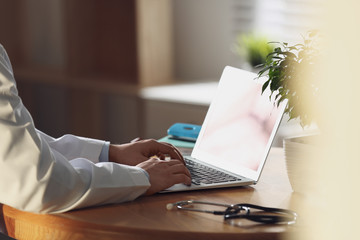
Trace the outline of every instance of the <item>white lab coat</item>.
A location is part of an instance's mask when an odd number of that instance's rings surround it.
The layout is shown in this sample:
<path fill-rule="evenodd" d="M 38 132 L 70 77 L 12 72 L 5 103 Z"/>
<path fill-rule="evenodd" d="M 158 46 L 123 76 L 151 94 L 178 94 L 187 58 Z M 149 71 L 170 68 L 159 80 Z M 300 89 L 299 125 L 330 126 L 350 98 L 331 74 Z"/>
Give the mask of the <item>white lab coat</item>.
<path fill-rule="evenodd" d="M 99 158 L 104 142 L 97 140 L 68 135 L 55 139 L 35 129 L 33 120 L 19 97 L 10 62 L 4 49 L 0 44 L 0 202 L 19 209 L 32 212 L 49 213 L 62 212 L 77 208 L 114 203 L 118 203 L 132 200 L 143 194 L 151 186 L 145 172 L 138 168 L 109 162 L 99 162 Z"/>

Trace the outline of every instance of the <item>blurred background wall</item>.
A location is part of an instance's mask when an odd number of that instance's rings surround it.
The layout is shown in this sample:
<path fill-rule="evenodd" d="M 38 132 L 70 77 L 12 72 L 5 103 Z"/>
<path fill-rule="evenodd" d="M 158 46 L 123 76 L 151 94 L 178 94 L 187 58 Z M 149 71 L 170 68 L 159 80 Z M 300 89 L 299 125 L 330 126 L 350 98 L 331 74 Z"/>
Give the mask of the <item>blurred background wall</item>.
<path fill-rule="evenodd" d="M 235 51 L 236 38 L 241 34 L 252 33 L 266 36 L 269 40 L 297 42 L 306 31 L 313 28 L 318 10 L 321 6 L 320 1 L 292 0 L 123 0 L 0 0 L 1 13 L 0 18 L 0 42 L 7 50 L 12 62 L 21 97 L 32 115 L 38 129 L 56 137 L 68 133 L 109 140 L 115 142 L 126 142 L 138 136 L 156 138 L 166 134 L 166 130 L 173 121 L 184 121 L 201 124 L 209 104 L 199 104 L 196 96 L 192 96 L 189 103 L 178 102 L 174 100 L 144 98 L 142 92 L 155 86 L 192 84 L 198 82 L 217 82 L 225 65 L 244 67 L 246 60 Z M 160 89 L 157 95 L 162 94 Z"/>

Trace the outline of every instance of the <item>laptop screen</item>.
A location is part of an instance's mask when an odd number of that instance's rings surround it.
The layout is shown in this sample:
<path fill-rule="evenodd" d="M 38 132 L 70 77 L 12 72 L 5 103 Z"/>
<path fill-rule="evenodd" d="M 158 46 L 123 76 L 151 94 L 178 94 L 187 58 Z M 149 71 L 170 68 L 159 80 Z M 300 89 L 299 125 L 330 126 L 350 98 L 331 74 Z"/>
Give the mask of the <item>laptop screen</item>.
<path fill-rule="evenodd" d="M 279 108 L 269 99 L 270 91 L 266 91 L 261 95 L 262 84 L 256 79 L 257 75 L 253 73 L 230 67 L 226 67 L 221 77 L 216 94 L 210 106 L 206 116 L 200 133 L 192 153 L 192 157 L 229 171 L 257 181 L 261 171 L 282 116 L 286 103 L 282 104 Z"/>

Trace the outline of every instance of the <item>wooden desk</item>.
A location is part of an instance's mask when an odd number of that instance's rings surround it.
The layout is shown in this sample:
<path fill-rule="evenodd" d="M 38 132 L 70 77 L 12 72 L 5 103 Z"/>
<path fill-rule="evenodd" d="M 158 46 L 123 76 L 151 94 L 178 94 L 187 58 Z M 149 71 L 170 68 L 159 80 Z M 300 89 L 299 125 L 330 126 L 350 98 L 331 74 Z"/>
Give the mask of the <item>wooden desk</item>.
<path fill-rule="evenodd" d="M 259 183 L 255 186 L 226 189 L 208 190 L 190 192 L 159 194 L 147 197 L 142 197 L 133 202 L 79 210 L 61 214 L 49 215 L 43 215 L 23 212 L 4 205 L 3 211 L 9 235 L 18 239 L 154 239 L 240 239 L 277 239 L 296 231 L 297 226 L 272 225 L 260 225 L 245 221 L 234 223 L 224 223 L 222 217 L 208 214 L 182 211 L 169 211 L 165 209 L 167 203 L 190 199 L 226 203 L 239 203 L 244 202 L 273 207 L 281 207 L 296 210 L 295 201 L 302 200 L 300 195 L 293 193 L 287 177 L 283 152 L 282 148 L 274 148 L 271 152 Z"/>

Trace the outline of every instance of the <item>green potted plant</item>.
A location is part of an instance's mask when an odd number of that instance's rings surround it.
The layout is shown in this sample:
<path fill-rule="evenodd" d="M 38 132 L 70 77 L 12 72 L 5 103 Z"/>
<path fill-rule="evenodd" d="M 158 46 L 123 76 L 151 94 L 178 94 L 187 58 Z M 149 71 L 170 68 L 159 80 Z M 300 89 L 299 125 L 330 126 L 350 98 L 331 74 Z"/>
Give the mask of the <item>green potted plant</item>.
<path fill-rule="evenodd" d="M 274 48 L 273 47 L 269 42 L 267 38 L 263 36 L 257 35 L 253 33 L 248 33 L 250 34 L 242 34 L 238 35 L 237 40 L 235 46 L 236 51 L 238 55 L 244 58 L 244 59 L 250 66 L 253 69 L 261 64 L 265 63 L 267 55 L 272 52 Z"/>
<path fill-rule="evenodd" d="M 275 93 L 275 102 L 279 104 L 286 99 L 288 100 L 288 104 L 284 112 L 288 114 L 290 119 L 300 118 L 300 122 L 303 127 L 308 126 L 315 120 L 315 108 L 308 107 L 316 105 L 319 100 L 319 88 L 318 83 L 314 81 L 316 72 L 316 62 L 320 53 L 318 46 L 319 33 L 316 31 L 310 31 L 304 38 L 304 42 L 302 43 L 290 46 L 287 42 L 271 42 L 278 45 L 272 52 L 268 54 L 264 63 L 259 66 L 263 68 L 258 72 L 258 77 L 267 76 L 267 80 L 263 85 L 262 90 L 269 88 L 273 96 Z"/>
<path fill-rule="evenodd" d="M 299 119 L 300 123 L 303 128 L 309 126 L 316 121 L 316 110 L 320 97 L 320 87 L 316 79 L 317 70 L 316 63 L 320 54 L 319 43 L 319 32 L 310 30 L 304 38 L 303 43 L 292 45 L 284 42 L 282 43 L 276 42 L 277 45 L 272 52 L 267 55 L 265 63 L 261 65 L 262 69 L 258 73 L 258 77 L 267 77 L 262 87 L 263 93 L 266 89 L 270 89 L 272 97 L 276 99 L 274 103 L 278 105 L 286 99 L 289 101 L 284 112 L 289 115 L 289 119 Z M 290 182 L 294 191 L 302 192 L 309 187 L 304 185 L 305 181 L 304 176 L 314 169 L 318 169 L 314 165 L 317 161 L 312 161 L 318 152 L 317 141 L 317 135 L 309 135 L 311 136 L 292 137 L 284 139 L 284 147 L 287 169 Z"/>

